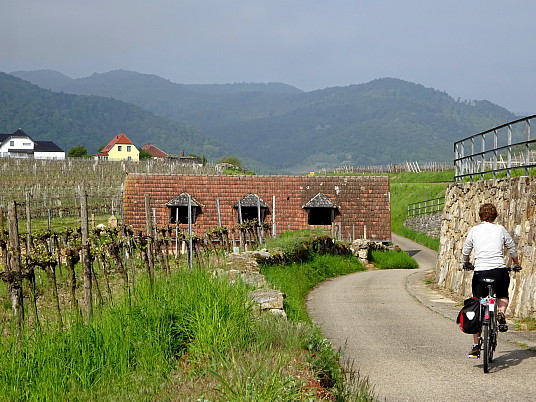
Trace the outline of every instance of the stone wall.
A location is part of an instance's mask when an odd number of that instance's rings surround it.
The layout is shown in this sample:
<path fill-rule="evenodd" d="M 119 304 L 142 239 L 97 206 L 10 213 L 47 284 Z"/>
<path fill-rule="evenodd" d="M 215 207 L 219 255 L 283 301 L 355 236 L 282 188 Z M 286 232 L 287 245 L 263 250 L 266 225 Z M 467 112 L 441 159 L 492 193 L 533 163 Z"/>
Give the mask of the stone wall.
<path fill-rule="evenodd" d="M 453 184 L 447 189 L 441 227 L 440 246 L 436 271 L 436 279 L 439 285 L 456 293 L 470 297 L 472 273 L 461 270 L 462 248 L 468 230 L 474 225 L 479 223 L 478 210 L 481 204 L 491 202 L 498 208 L 498 219 L 494 222 L 504 226 L 512 235 L 518 247 L 520 262 L 523 269 L 520 273 L 511 274 L 509 313 L 517 317 L 536 317 L 536 220 L 535 216 L 536 196 L 536 178 L 520 177 L 518 178 L 491 180 L 469 183 Z M 508 257 L 507 264 L 512 264 Z"/>
<path fill-rule="evenodd" d="M 440 237 L 442 218 L 442 212 L 433 214 L 407 218 L 404 223 L 406 227 L 420 233 L 424 233 L 429 236 L 434 238 L 438 238 Z"/>

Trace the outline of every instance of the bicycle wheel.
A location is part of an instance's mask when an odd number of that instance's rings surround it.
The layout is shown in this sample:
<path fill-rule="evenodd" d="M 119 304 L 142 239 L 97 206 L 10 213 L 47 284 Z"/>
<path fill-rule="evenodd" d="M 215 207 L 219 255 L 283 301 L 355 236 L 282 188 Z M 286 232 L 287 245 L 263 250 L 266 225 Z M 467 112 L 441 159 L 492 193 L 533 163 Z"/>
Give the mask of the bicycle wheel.
<path fill-rule="evenodd" d="M 491 347 L 490 336 L 490 332 L 489 323 L 488 325 L 487 323 L 483 325 L 483 353 L 483 365 L 484 373 L 488 373 L 489 371 L 490 355 Z"/>

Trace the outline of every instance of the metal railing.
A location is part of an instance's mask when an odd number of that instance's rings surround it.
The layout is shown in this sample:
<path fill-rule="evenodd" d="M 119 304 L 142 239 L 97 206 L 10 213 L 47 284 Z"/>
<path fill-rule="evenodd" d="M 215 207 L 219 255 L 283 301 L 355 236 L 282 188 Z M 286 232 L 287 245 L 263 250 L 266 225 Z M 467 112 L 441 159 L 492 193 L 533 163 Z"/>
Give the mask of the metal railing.
<path fill-rule="evenodd" d="M 535 114 L 496 127 L 455 142 L 454 149 L 455 182 L 460 182 L 466 179 L 473 180 L 484 180 L 487 174 L 496 179 L 498 173 L 505 172 L 507 177 L 511 176 L 512 169 L 523 169 L 525 174 L 529 176 L 529 169 L 536 167 L 536 139 L 531 139 L 531 121 L 536 118 Z"/>
<path fill-rule="evenodd" d="M 408 205 L 407 210 L 407 218 L 415 217 L 423 215 L 429 215 L 438 213 L 442 211 L 444 203 L 444 197 L 441 197 L 433 199 L 419 202 Z"/>

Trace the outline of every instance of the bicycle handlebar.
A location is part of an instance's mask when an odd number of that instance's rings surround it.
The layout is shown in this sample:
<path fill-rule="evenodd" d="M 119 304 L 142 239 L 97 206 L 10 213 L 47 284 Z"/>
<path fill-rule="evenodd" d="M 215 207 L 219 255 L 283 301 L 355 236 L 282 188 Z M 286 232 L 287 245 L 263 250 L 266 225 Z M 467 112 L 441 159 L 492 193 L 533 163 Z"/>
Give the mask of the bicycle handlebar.
<path fill-rule="evenodd" d="M 463 270 L 467 271 L 474 270 L 474 265 L 468 262 L 464 262 L 463 265 Z M 520 265 L 516 265 L 511 267 L 509 266 L 506 267 L 507 270 L 510 271 L 518 272 L 522 270 L 522 268 Z"/>

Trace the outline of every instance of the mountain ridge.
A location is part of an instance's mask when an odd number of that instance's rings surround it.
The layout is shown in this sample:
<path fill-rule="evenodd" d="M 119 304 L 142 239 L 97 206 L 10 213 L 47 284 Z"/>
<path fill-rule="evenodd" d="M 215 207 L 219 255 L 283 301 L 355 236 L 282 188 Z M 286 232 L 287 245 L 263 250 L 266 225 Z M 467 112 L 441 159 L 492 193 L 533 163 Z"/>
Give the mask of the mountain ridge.
<path fill-rule="evenodd" d="M 79 95 L 92 94 L 121 100 L 138 106 L 158 116 L 193 126 L 206 135 L 207 141 L 226 145 L 238 156 L 269 172 L 284 173 L 301 172 L 336 167 L 342 164 L 386 164 L 413 160 L 442 162 L 452 160 L 452 144 L 457 140 L 514 119 L 514 114 L 499 106 L 487 101 L 456 101 L 445 92 L 395 78 L 383 77 L 367 83 L 321 89 L 307 92 L 282 83 L 194 84 L 177 84 L 158 76 L 122 70 L 115 70 L 69 81 L 53 73 L 25 72 L 18 75 L 62 91 L 77 91 Z"/>

